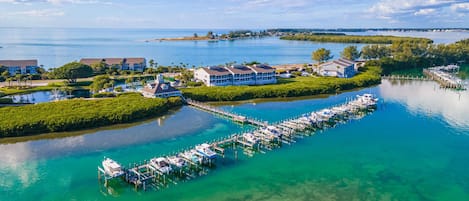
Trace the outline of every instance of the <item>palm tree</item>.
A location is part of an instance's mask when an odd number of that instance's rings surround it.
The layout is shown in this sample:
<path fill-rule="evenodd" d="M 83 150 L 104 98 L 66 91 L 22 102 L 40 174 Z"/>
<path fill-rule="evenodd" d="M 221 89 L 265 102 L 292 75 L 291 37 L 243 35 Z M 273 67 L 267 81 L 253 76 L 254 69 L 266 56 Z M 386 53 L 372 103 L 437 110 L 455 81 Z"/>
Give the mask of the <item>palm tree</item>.
<path fill-rule="evenodd" d="M 152 68 L 156 67 L 155 66 L 154 67 L 155 63 L 153 59 L 150 59 L 149 62 L 150 67 Z"/>
<path fill-rule="evenodd" d="M 0 75 L 6 79 L 9 77 L 10 77 L 10 75 L 8 71 L 5 71 Z"/>
<path fill-rule="evenodd" d="M 17 82 L 17 86 L 21 86 L 21 82 L 22 76 L 21 74 L 17 74 L 16 73 L 15 78 Z"/>
<path fill-rule="evenodd" d="M 30 74 L 28 74 L 28 78 L 30 81 L 30 85 L 32 88 L 32 84 L 33 76 Z"/>
<path fill-rule="evenodd" d="M 5 80 L 9 83 L 9 87 L 11 87 L 11 81 L 13 81 L 13 78 L 11 77 L 9 77 Z"/>

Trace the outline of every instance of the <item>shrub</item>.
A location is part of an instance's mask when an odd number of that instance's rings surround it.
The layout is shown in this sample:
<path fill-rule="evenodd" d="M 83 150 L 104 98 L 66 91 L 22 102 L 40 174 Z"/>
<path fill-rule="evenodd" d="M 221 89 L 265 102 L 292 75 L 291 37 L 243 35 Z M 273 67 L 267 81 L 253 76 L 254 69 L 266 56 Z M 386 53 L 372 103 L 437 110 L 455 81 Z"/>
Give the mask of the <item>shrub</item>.
<path fill-rule="evenodd" d="M 0 98 L 0 104 L 12 104 L 13 103 L 13 99 L 11 98 Z"/>
<path fill-rule="evenodd" d="M 189 81 L 188 83 L 187 81 L 187 86 L 192 87 L 197 87 L 202 86 L 205 84 L 202 82 L 197 82 Z"/>
<path fill-rule="evenodd" d="M 94 98 L 99 98 L 112 97 L 116 97 L 116 95 L 114 93 L 110 92 L 105 92 L 101 93 L 96 93 L 91 96 Z"/>
<path fill-rule="evenodd" d="M 115 87 L 114 91 L 119 92 L 123 92 L 123 88 L 120 86 L 116 87 Z"/>

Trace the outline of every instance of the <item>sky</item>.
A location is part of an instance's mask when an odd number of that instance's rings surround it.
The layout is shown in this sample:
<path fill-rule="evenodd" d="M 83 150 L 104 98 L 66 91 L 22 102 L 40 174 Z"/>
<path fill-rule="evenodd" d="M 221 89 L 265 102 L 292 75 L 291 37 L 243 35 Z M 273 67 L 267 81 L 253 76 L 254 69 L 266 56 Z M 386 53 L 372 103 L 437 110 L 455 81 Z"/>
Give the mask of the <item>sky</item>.
<path fill-rule="evenodd" d="M 163 0 L 40 0 L 0 0 L 0 27 L 85 27 L 94 28 L 98 27 L 113 28 L 243 28 L 255 29 L 276 28 L 447 28 L 469 28 L 469 0 Z"/>

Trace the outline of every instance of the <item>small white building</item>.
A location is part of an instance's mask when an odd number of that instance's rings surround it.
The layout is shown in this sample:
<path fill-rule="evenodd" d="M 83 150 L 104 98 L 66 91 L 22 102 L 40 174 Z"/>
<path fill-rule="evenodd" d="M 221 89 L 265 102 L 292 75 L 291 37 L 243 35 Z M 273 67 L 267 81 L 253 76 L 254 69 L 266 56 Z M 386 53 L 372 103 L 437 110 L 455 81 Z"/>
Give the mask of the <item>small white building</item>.
<path fill-rule="evenodd" d="M 249 66 L 237 65 L 235 66 L 226 67 L 220 66 L 215 66 L 200 68 L 194 71 L 194 76 L 195 80 L 202 81 L 207 86 L 218 86 L 241 85 L 255 85 L 272 84 L 277 82 L 275 75 L 275 69 L 269 66 L 265 65 L 257 65 Z"/>
<path fill-rule="evenodd" d="M 355 62 L 347 59 L 341 58 L 340 59 L 324 63 L 318 66 L 318 68 L 314 70 L 320 75 L 323 76 L 327 76 L 343 78 L 349 78 L 353 77 L 356 73 L 355 66 Z"/>
<path fill-rule="evenodd" d="M 143 88 L 142 93 L 143 96 L 149 98 L 165 98 L 177 96 L 182 96 L 182 93 L 177 89 L 171 86 L 170 82 L 165 82 L 163 77 L 160 73 L 154 83 L 149 83 Z"/>

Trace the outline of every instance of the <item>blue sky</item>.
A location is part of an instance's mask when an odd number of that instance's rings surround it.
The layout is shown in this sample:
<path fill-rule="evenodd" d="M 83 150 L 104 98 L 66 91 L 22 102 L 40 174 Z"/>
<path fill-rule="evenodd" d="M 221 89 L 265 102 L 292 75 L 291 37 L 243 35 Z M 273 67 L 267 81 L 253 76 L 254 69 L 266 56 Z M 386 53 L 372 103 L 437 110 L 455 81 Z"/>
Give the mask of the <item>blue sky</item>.
<path fill-rule="evenodd" d="M 191 0 L 136 0 L 130 1 L 118 0 L 114 1 L 110 0 L 0 0 L 0 27 L 109 27 L 148 28 L 221 28 L 277 28 L 281 27 L 316 28 L 409 27 L 425 28 L 430 27 L 469 27 L 469 0 L 334 0 Z"/>

